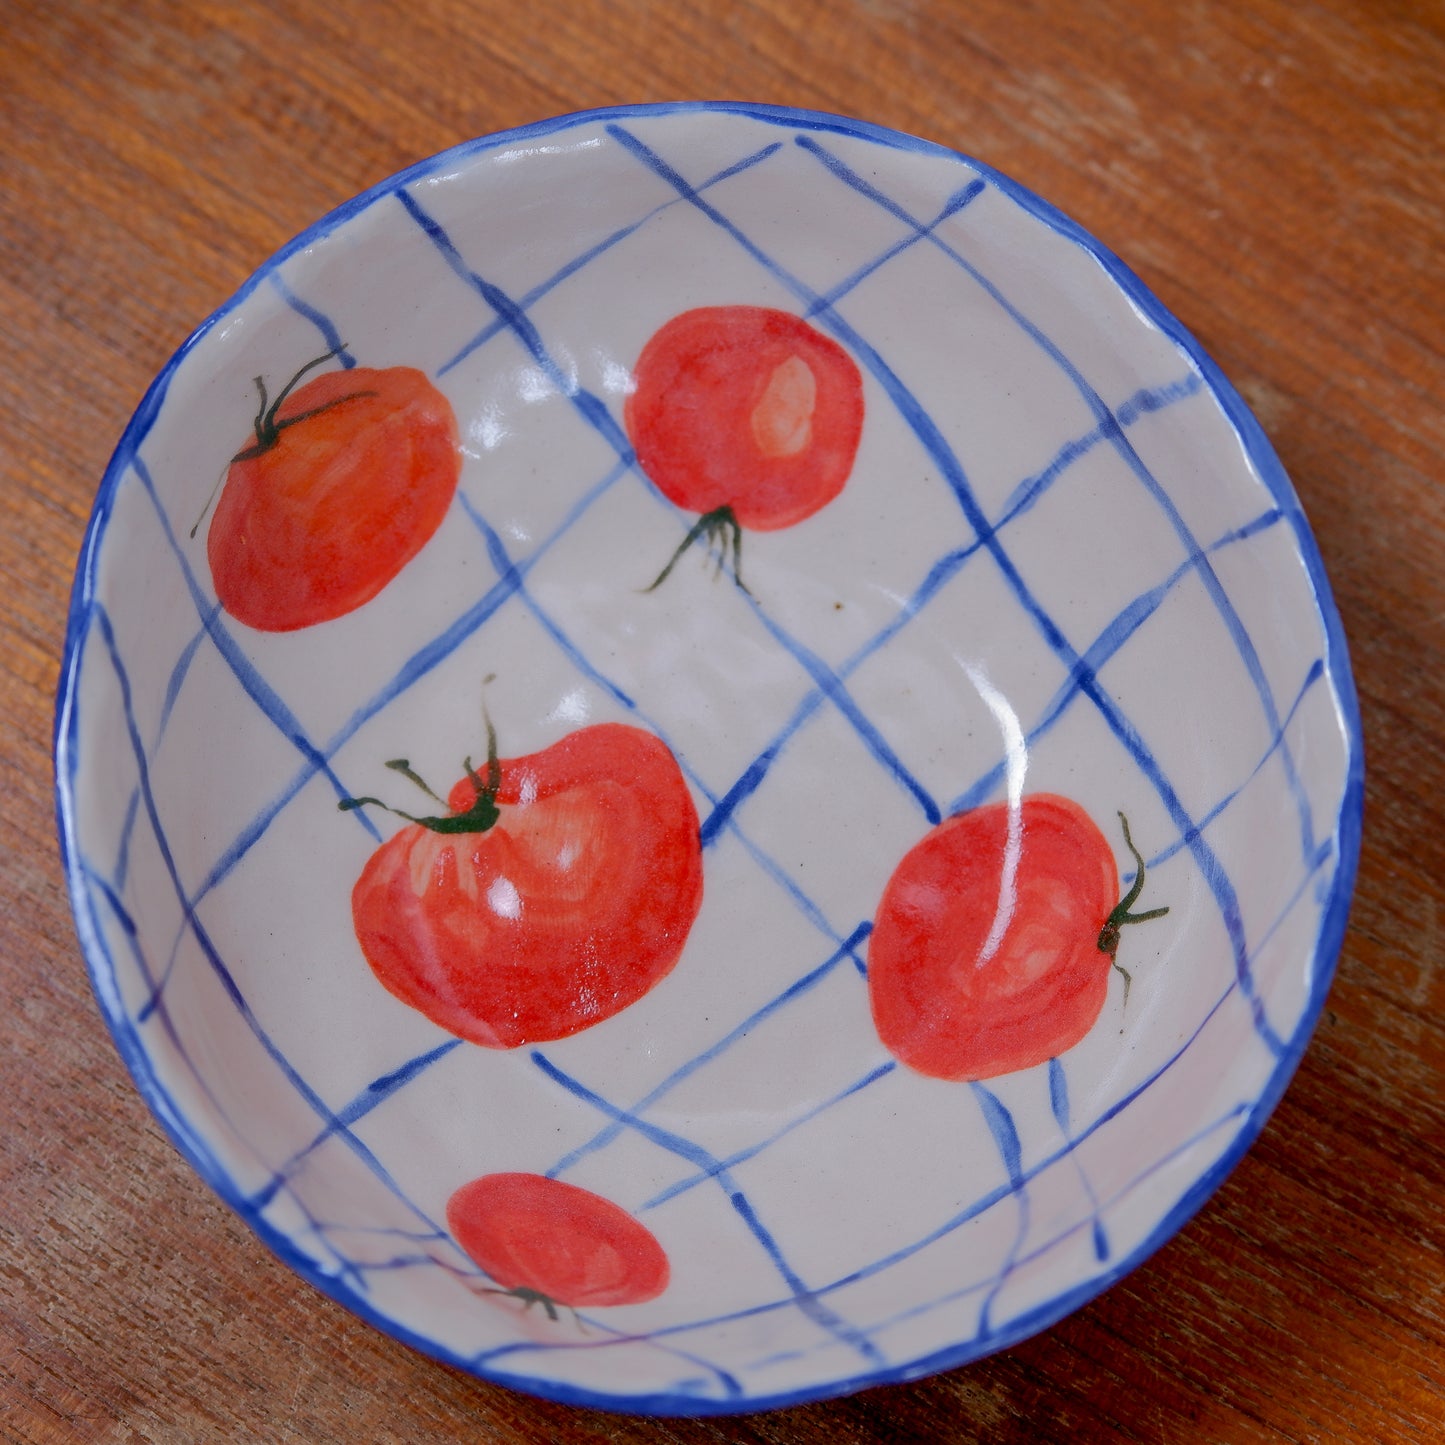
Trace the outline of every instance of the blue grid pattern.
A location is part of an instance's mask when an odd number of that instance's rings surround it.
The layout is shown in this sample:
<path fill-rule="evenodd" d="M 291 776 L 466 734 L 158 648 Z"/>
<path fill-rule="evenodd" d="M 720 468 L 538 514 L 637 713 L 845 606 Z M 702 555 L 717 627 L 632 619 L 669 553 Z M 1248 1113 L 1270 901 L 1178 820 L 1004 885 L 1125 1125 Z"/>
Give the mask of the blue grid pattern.
<path fill-rule="evenodd" d="M 1353 704 L 1336 624 L 1317 574 L 1325 634 L 1287 702 L 1275 697 L 1252 637 L 1216 569 L 1216 560 L 1281 526 L 1302 527 L 1286 482 L 1266 467 L 1272 493 L 1256 514 L 1217 536 L 1199 539 L 1129 438 L 1135 424 L 1203 392 L 1233 396 L 1189 345 L 1180 350 L 1180 371 L 1110 407 L 1071 358 L 958 248 L 946 226 L 991 188 L 1002 189 L 1073 240 L 1077 233 L 997 177 L 971 165 L 936 214 L 922 218 L 850 163 L 834 141 L 882 136 L 796 113 L 745 112 L 776 135 L 695 185 L 644 131 L 658 113 L 617 113 L 600 128 L 608 144 L 674 193 L 516 298 L 507 294 L 428 209 L 416 175 L 401 177 L 357 205 L 398 205 L 458 281 L 457 305 L 477 308 L 476 333 L 435 370 L 440 379 L 491 344 L 517 344 L 611 454 L 612 463 L 580 493 L 552 532 L 517 555 L 474 495 L 457 500 L 496 579 L 325 738 L 315 738 L 248 654 L 192 564 L 143 451 L 164 403 L 168 372 L 125 438 L 98 508 L 75 602 L 59 733 L 63 810 L 68 818 L 81 754 L 80 667 L 104 665 L 118 692 L 137 778 L 112 857 L 102 860 L 66 832 L 78 914 L 106 1014 L 137 1077 L 150 1078 L 148 1034 L 158 1030 L 263 1181 L 240 1191 L 235 1174 L 160 1087 L 146 1089 L 164 1122 L 208 1178 L 297 1268 L 397 1334 L 480 1372 L 586 1403 L 618 1404 L 545 1360 L 622 1349 L 663 1351 L 677 1372 L 664 1389 L 620 1401 L 630 1408 L 698 1412 L 777 1403 L 918 1372 L 920 1361 L 893 1353 L 888 1338 L 904 1322 L 974 1300 L 976 1330 L 937 1354 L 937 1365 L 975 1357 L 1025 1335 L 1101 1289 L 1187 1217 L 1222 1174 L 1221 1152 L 1243 1149 L 1292 1071 L 1323 995 L 1353 871 L 1358 745 L 1342 809 L 1346 832 L 1319 832 L 1289 734 L 1319 684 L 1332 686 L 1349 720 Z M 815 933 L 818 948 L 784 987 L 630 1103 L 612 1099 L 538 1048 L 525 1055 L 528 1066 L 596 1120 L 595 1130 L 556 1159 L 549 1173 L 565 1176 L 624 1140 L 638 1141 L 687 1167 L 641 1206 L 644 1216 L 695 1190 L 714 1190 L 776 1277 L 775 1294 L 745 1308 L 629 1331 L 589 1314 L 581 1340 L 509 1343 L 467 1356 L 387 1319 L 371 1301 L 376 1277 L 408 1270 L 470 1271 L 439 1222 L 412 1200 L 359 1127 L 462 1047 L 449 1039 L 399 1063 L 333 1108 L 258 1018 L 203 918 L 204 907 L 317 778 L 339 799 L 361 791 L 338 775 L 338 754 L 368 726 L 492 624 L 521 608 L 581 678 L 670 745 L 700 801 L 704 850 L 735 845 Z M 849 685 L 859 671 L 912 626 L 965 568 L 991 566 L 1060 666 L 1063 682 L 1025 731 L 1032 748 L 1080 705 L 1096 713 L 1153 792 L 1175 831 L 1148 862 L 1153 869 L 1184 853 L 1207 888 L 1232 951 L 1234 978 L 1181 1044 L 1096 1118 L 1074 1120 L 1066 1059 L 1047 1066 L 1047 1102 L 1061 1142 L 1031 1158 L 1005 1088 L 975 1084 L 964 1090 L 994 1146 L 999 1181 L 918 1235 L 832 1278 L 807 1277 L 794 1262 L 797 1242 L 752 1199 L 742 1171 L 834 1111 L 850 1106 L 899 1072 L 892 1062 L 870 1064 L 826 1097 L 724 1156 L 662 1122 L 660 1104 L 771 1020 L 797 1017 L 829 982 L 851 973 L 862 1001 L 869 919 L 833 917 L 747 827 L 749 802 L 762 794 L 787 750 L 825 715 L 840 721 L 926 826 L 997 793 L 1005 764 L 995 761 L 953 798 L 939 800 Z M 630 693 L 538 597 L 531 574 L 617 488 L 634 487 L 670 511 L 640 472 L 612 404 L 573 379 L 533 313 L 541 301 L 667 211 L 689 208 L 849 351 L 906 426 L 954 501 L 970 536 L 941 553 L 885 626 L 833 664 L 753 597 L 739 594 L 754 620 L 797 667 L 805 691 L 744 768 L 720 787 L 671 735 L 667 717 Z M 945 431 L 842 305 L 858 287 L 919 245 L 937 251 L 1021 330 L 1077 392 L 1093 421 L 988 515 Z M 1247 775 L 1195 817 L 1138 726 L 1098 677 L 1188 579 L 1202 586 L 1252 685 L 1269 742 Z M 1139 1188 L 1204 1141 L 1217 1140 L 1216 1166 L 1128 1258 L 1117 1256 L 1105 1219 L 1117 1196 L 1101 1198 L 1084 1165 L 1081 1147 L 1150 1093 L 1233 998 L 1243 999 L 1271 1071 L 1263 1099 L 1237 1104 L 1130 1181 Z M 1099 449 L 1116 455 L 1178 536 L 1180 560 L 1080 648 L 1037 598 L 1008 542 L 1011 527 Z M 208 648 L 297 756 L 293 773 L 188 887 L 175 857 L 151 775 L 177 702 Z M 154 734 L 143 737 L 118 626 L 90 579 L 119 484 L 142 488 L 195 608 L 196 625 L 170 670 Z M 819 184 L 843 187 L 898 223 L 899 239 L 825 289 L 792 272 L 729 216 L 726 185 L 791 152 L 812 159 Z M 284 1159 L 261 1157 L 191 1054 L 167 1002 L 178 969 L 199 955 L 279 1075 L 316 1117 L 314 1136 Z M 1250 940 L 1231 876 L 1208 831 L 1266 770 L 1278 768 L 1299 820 L 1299 881 L 1275 918 Z M 996 1211 L 1011 1210 L 1010 1241 L 996 1269 L 900 1310 L 860 1318 L 847 1304 L 857 1290 Z M 396 1203 L 404 1223 L 376 1230 L 382 1250 L 355 1248 L 355 1226 L 314 1211 L 299 1181 L 316 1157 L 339 1144 Z M 1300 1017 L 1272 1020 L 1252 963 L 1303 903 L 1321 912 L 1319 984 Z M 806 1319 L 815 1343 L 748 1364 L 720 1363 L 703 1346 L 717 1328 L 790 1312 Z M 1011 1279 L 1080 1234 L 1098 1268 L 1069 1289 L 1027 1312 L 998 1314 Z M 136 832 L 154 841 L 180 908 L 168 945 L 146 936 L 127 902 Z M 1076 1170 L 1090 1208 L 1044 1241 L 1033 1237 L 1032 1189 L 1061 1164 Z M 264 278 L 329 348 L 342 340 L 337 322 L 289 284 L 279 263 Z M 813 1350 L 821 1356 L 819 1384 L 780 1393 L 752 1380 Z M 122 999 L 113 942 L 120 939 L 144 993 L 138 1006 Z M 290 1239 L 268 1212 L 285 1202 Z M 360 811 L 351 825 L 382 836 Z"/>

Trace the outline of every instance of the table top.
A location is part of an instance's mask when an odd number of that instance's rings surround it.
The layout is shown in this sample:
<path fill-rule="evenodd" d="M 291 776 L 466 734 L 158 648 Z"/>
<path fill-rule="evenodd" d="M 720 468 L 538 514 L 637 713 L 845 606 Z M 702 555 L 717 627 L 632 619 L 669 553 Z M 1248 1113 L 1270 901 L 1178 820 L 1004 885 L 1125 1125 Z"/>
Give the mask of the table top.
<path fill-rule="evenodd" d="M 1445 582 L 1445 285 L 1445 10 L 1415 0 L 1039 1 L 582 0 L 554 9 L 472 0 L 279 6 L 260 0 L 0 0 L 0 470 L 0 776 L 0 1438 L 13 1441 L 1048 1441 L 1412 1441 L 1445 1437 Z M 770 1414 L 708 1421 L 630 1419 L 536 1401 L 435 1364 L 353 1318 L 283 1267 L 187 1168 L 140 1101 L 99 1019 L 69 917 L 53 827 L 50 757 L 53 700 L 75 557 L 105 461 L 147 384 L 186 335 L 280 245 L 329 208 L 407 164 L 472 136 L 592 105 L 686 98 L 736 98 L 852 114 L 962 149 L 1045 196 L 1120 254 L 1214 356 L 1257 413 L 1297 487 L 1321 548 L 1352 649 L 1368 747 L 1366 828 L 1352 919 L 1324 1017 L 1294 1081 L 1254 1148 L 1184 1231 L 1106 1294 L 1042 1335 L 980 1363 L 924 1381 Z"/>

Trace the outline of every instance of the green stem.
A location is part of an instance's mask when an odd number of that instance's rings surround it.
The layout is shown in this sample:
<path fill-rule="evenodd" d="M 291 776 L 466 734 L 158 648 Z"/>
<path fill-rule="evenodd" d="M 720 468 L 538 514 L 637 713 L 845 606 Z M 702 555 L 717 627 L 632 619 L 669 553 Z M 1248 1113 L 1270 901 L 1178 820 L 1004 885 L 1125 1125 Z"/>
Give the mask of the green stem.
<path fill-rule="evenodd" d="M 1132 886 L 1111 912 L 1100 930 L 1097 942 L 1099 950 L 1109 956 L 1112 966 L 1124 977 L 1126 986 L 1126 1001 L 1131 976 L 1115 961 L 1122 927 L 1162 917 L 1170 911 L 1167 906 L 1136 913 L 1130 911 L 1142 893 L 1145 883 L 1145 860 L 1133 842 L 1127 819 L 1123 813 L 1119 812 L 1125 843 L 1136 862 L 1136 875 Z"/>
<path fill-rule="evenodd" d="M 709 555 L 715 555 L 718 576 L 729 567 L 729 553 L 731 553 L 731 572 L 736 585 L 751 596 L 741 576 L 742 529 L 730 504 L 725 504 L 701 515 L 688 531 L 684 538 L 656 579 L 643 592 L 653 592 L 664 582 L 687 550 L 700 540 L 704 541 Z"/>
<path fill-rule="evenodd" d="M 501 814 L 495 800 L 501 784 L 501 773 L 495 729 L 484 708 L 488 745 L 487 773 L 485 779 L 477 773 L 469 756 L 464 761 L 465 771 L 476 793 L 471 804 L 465 811 L 434 815 L 416 815 L 392 806 L 374 796 L 352 797 L 341 800 L 338 805 L 340 811 L 350 811 L 369 806 L 377 806 L 426 829 L 444 835 L 485 833 L 499 821 Z M 386 763 L 387 767 L 399 773 L 440 803 L 444 800 L 410 767 L 407 759 L 394 759 Z"/>
<path fill-rule="evenodd" d="M 362 391 L 350 393 L 282 421 L 277 420 L 278 409 L 304 376 L 310 371 L 337 356 L 347 348 L 343 342 L 327 353 L 308 362 L 293 375 L 273 401 L 269 401 L 264 378 L 259 375 L 252 378 L 259 397 L 258 411 L 252 423 L 257 442 L 232 456 L 230 463 L 222 469 L 219 477 L 189 534 L 193 540 L 227 476 L 231 464 L 256 458 L 276 445 L 281 431 L 350 400 L 377 395 L 376 391 Z"/>

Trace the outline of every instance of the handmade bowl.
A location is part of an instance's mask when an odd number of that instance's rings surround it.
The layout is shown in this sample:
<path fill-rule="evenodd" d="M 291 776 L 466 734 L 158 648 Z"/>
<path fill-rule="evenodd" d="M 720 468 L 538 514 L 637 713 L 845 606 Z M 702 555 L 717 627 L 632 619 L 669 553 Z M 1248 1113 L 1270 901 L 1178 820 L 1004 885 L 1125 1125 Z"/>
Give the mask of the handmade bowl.
<path fill-rule="evenodd" d="M 449 1363 L 536 1394 L 618 1410 L 697 1414 L 773 1407 L 952 1367 L 1023 1339 L 1096 1295 L 1178 1230 L 1255 1138 L 1306 1046 L 1340 945 L 1359 841 L 1362 754 L 1339 619 L 1295 495 L 1254 419 L 1199 346 L 1115 258 L 1047 205 L 976 161 L 857 121 L 761 107 L 675 104 L 570 116 L 464 145 L 368 191 L 287 246 L 186 342 L 147 394 L 105 474 L 76 579 L 57 721 L 60 827 L 79 932 L 103 1012 L 143 1095 L 194 1168 L 291 1267 L 372 1323 Z"/>

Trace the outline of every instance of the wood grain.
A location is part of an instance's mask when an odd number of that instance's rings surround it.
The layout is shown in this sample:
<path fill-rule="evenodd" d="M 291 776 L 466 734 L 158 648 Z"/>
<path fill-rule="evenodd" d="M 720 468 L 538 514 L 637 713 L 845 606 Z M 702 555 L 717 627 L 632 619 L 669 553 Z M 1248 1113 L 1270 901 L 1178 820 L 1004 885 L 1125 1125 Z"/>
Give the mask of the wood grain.
<path fill-rule="evenodd" d="M 0 576 L 0 1439 L 17 1442 L 816 1441 L 1427 1441 L 1445 1438 L 1445 418 L 1445 283 L 1445 8 L 1406 0 L 972 0 L 690 0 L 510 5 L 493 0 L 269 4 L 262 0 L 0 0 Z M 1114 1289 L 1046 1334 L 988 1361 L 920 1383 L 773 1414 L 710 1422 L 640 1420 L 567 1409 L 487 1386 L 423 1359 L 335 1307 L 280 1266 L 189 1172 L 139 1102 L 95 1011 L 67 910 L 54 836 L 49 757 L 52 701 L 75 554 L 106 458 L 148 382 L 185 335 L 278 246 L 330 207 L 408 163 L 470 136 L 585 106 L 690 97 L 752 99 L 855 114 L 975 153 L 1047 197 L 1121 253 L 1212 353 L 1259 413 L 1311 516 L 1351 641 L 1368 744 L 1367 828 L 1353 919 L 1324 1021 L 1290 1091 L 1254 1149 L 1188 1229 Z"/>

